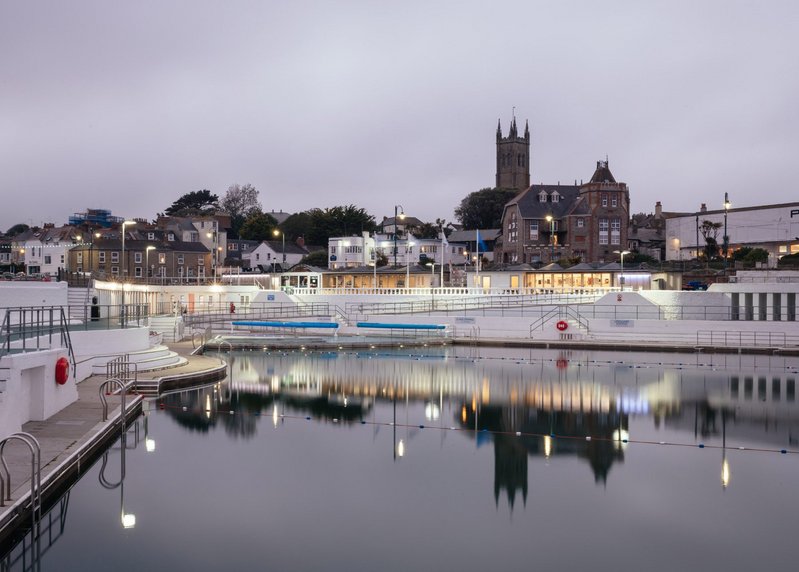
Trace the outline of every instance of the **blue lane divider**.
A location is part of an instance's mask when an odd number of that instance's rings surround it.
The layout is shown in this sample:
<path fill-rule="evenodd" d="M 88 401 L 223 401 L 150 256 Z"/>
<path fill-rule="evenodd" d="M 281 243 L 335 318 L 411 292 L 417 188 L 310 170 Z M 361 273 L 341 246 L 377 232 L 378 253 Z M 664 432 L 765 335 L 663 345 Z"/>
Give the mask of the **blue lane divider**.
<path fill-rule="evenodd" d="M 319 328 L 334 329 L 339 327 L 339 324 L 335 322 L 301 322 L 279 321 L 233 321 L 232 325 L 267 327 L 282 327 L 305 328 Z"/>
<path fill-rule="evenodd" d="M 360 322 L 357 322 L 356 326 L 360 328 L 400 329 L 408 329 L 431 330 L 442 330 L 446 328 L 446 325 L 434 324 L 417 324 L 395 323 Z"/>

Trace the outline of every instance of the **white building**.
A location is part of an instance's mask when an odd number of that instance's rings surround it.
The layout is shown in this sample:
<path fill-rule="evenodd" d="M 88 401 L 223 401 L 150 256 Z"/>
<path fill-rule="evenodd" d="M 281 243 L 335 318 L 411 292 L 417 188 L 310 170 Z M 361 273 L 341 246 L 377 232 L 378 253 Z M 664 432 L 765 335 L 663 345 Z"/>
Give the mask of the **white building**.
<path fill-rule="evenodd" d="M 730 208 L 726 214 L 727 233 L 730 252 L 742 247 L 762 248 L 769 252 L 769 266 L 774 268 L 778 259 L 782 256 L 799 252 L 799 203 L 787 203 L 783 204 L 736 208 Z M 672 261 L 694 259 L 704 248 L 706 242 L 701 232 L 703 221 L 720 224 L 716 240 L 721 249 L 723 244 L 725 216 L 724 208 L 716 210 L 701 210 L 695 213 L 666 217 L 666 260 Z"/>
<path fill-rule="evenodd" d="M 285 242 L 281 241 L 263 241 L 256 247 L 248 251 L 241 254 L 242 262 L 244 268 L 260 268 L 265 271 L 278 270 L 285 270 L 299 263 L 302 258 L 309 253 L 305 248 L 291 242 Z"/>
<path fill-rule="evenodd" d="M 459 243 L 450 243 L 445 239 L 422 239 L 413 237 L 393 239 L 393 234 L 376 234 L 370 237 L 368 232 L 364 232 L 361 236 L 339 237 L 330 238 L 328 245 L 328 267 L 332 269 L 351 268 L 363 266 L 372 266 L 376 254 L 385 258 L 389 266 L 404 266 L 431 262 L 458 265 L 464 264 L 466 245 Z"/>
<path fill-rule="evenodd" d="M 55 227 L 51 223 L 40 229 L 31 229 L 13 238 L 13 247 L 24 261 L 25 270 L 27 274 L 41 274 L 54 276 L 58 275 L 59 270 L 69 270 L 68 263 L 67 251 L 83 240 L 80 230 L 70 226 Z"/>

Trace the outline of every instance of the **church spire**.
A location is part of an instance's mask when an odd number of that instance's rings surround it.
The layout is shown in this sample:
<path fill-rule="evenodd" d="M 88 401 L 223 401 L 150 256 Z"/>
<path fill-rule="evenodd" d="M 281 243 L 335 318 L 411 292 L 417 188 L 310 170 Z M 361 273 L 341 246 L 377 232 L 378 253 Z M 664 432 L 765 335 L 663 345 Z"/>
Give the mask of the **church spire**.
<path fill-rule="evenodd" d="M 525 127 L 524 138 L 529 141 L 530 136 L 529 133 L 529 127 L 527 119 L 525 122 Z"/>
<path fill-rule="evenodd" d="M 499 118 L 498 121 L 497 132 L 496 137 L 498 141 L 502 138 L 501 121 Z"/>

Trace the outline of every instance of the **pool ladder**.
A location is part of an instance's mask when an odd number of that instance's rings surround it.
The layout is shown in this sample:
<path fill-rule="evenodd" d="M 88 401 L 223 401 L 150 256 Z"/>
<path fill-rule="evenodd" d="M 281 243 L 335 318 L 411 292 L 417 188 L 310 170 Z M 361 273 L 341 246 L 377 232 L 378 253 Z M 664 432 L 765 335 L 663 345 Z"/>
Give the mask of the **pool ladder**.
<path fill-rule="evenodd" d="M 11 475 L 5 457 L 5 449 L 7 444 L 13 441 L 21 441 L 29 449 L 31 456 L 31 485 L 30 494 L 31 528 L 32 539 L 31 546 L 31 562 L 35 563 L 37 571 L 40 551 L 39 532 L 38 528 L 41 517 L 41 509 L 42 505 L 41 494 L 41 448 L 37 439 L 28 432 L 16 432 L 0 441 L 0 507 L 5 506 L 5 501 L 11 501 Z"/>

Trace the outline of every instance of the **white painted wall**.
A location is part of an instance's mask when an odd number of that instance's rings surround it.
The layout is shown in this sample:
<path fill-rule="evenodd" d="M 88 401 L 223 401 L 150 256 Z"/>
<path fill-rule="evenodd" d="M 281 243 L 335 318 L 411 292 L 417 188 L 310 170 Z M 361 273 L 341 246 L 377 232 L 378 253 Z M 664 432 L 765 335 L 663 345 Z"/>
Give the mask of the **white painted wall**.
<path fill-rule="evenodd" d="M 32 353 L 8 355 L 0 359 L 0 368 L 11 368 L 0 370 L 5 379 L 4 389 L 0 394 L 0 439 L 20 430 L 23 424 L 29 421 L 38 421 L 47 419 L 77 399 L 76 380 L 71 376 L 63 387 L 55 382 L 55 363 L 61 357 L 68 357 L 65 349 L 55 349 Z"/>
<path fill-rule="evenodd" d="M 0 282 L 0 308 L 15 307 L 44 306 L 56 306 L 67 305 L 67 282 L 12 281 Z"/>
<path fill-rule="evenodd" d="M 107 330 L 71 331 L 71 338 L 77 364 L 76 382 L 82 381 L 92 374 L 92 366 L 102 365 L 122 354 L 146 350 L 150 347 L 149 342 L 149 327 Z"/>
<path fill-rule="evenodd" d="M 776 263 L 777 256 L 799 251 L 799 208 L 799 202 L 765 208 L 732 208 L 727 214 L 727 234 L 732 247 L 744 245 L 766 248 L 772 252 L 769 263 Z M 695 213 L 690 215 L 666 219 L 666 260 L 688 260 L 696 257 L 697 245 L 697 219 Z M 699 226 L 706 220 L 724 225 L 724 210 L 712 210 L 698 215 Z M 723 225 L 718 231 L 717 242 L 721 246 L 723 241 L 724 231 Z M 704 247 L 705 242 L 700 231 L 698 246 L 700 250 Z"/>

